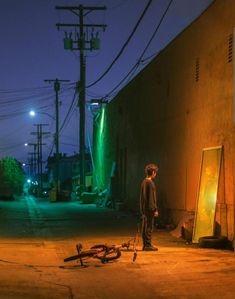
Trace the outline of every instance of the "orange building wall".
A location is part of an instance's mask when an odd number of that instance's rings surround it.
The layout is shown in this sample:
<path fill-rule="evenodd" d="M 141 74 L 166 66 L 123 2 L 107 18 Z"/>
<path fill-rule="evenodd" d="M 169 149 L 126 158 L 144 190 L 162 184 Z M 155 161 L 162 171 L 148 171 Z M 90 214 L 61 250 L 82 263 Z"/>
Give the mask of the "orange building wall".
<path fill-rule="evenodd" d="M 156 182 L 158 186 L 158 199 L 166 221 L 173 221 L 176 225 L 186 211 L 195 211 L 196 206 L 202 153 L 203 148 L 223 145 L 224 151 L 219 197 L 217 201 L 217 220 L 221 225 L 222 233 L 227 234 L 231 240 L 234 234 L 234 159 L 235 155 L 234 144 L 233 99 L 234 95 L 233 76 L 233 67 L 234 61 L 228 62 L 229 40 L 235 26 L 235 9 L 234 0 L 217 0 L 194 22 L 176 38 L 142 71 L 106 106 L 106 126 L 105 130 L 107 147 L 104 162 L 110 168 L 113 161 L 117 163 L 117 187 L 120 199 L 127 208 L 138 210 L 139 190 L 140 183 L 144 175 L 144 165 L 150 162 L 158 163 L 160 170 Z M 198 75 L 195 68 L 197 60 L 199 62 Z M 94 142 L 94 152 L 97 146 Z"/>

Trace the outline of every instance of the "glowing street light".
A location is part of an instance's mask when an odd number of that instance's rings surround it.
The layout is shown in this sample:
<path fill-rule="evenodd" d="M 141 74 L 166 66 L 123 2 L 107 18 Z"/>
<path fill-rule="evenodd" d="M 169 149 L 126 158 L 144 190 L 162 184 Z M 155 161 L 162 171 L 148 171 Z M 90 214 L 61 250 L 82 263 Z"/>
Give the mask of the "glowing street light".
<path fill-rule="evenodd" d="M 37 112 L 37 113 L 33 110 L 30 110 L 29 115 L 32 117 L 36 117 L 37 114 L 47 115 L 49 117 L 55 121 L 56 120 L 55 117 L 46 112 Z"/>
<path fill-rule="evenodd" d="M 35 117 L 36 114 L 35 111 L 31 110 L 29 113 L 29 114 L 31 117 Z"/>
<path fill-rule="evenodd" d="M 90 105 L 93 106 L 102 106 L 102 104 L 107 104 L 108 102 L 108 100 L 106 100 L 103 98 L 99 99 L 91 99 L 90 101 Z"/>

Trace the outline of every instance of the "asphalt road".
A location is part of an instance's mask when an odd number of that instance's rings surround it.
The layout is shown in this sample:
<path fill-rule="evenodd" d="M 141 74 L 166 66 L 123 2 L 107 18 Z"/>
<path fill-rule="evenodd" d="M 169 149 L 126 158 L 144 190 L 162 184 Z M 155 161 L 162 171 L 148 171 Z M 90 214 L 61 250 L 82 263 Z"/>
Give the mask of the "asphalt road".
<path fill-rule="evenodd" d="M 136 233 L 136 217 L 132 214 L 99 208 L 93 205 L 81 205 L 77 202 L 61 203 L 50 203 L 44 199 L 36 199 L 29 196 L 10 202 L 0 201 L 0 299 L 22 298 L 73 299 L 81 298 L 92 299 L 120 298 L 125 299 L 140 298 L 144 299 L 165 298 L 235 298 L 235 256 L 233 251 L 208 249 L 202 249 L 194 245 L 186 245 L 182 240 L 174 238 L 168 231 L 156 230 L 153 236 L 155 242 L 159 248 L 159 252 L 141 252 L 141 243 L 138 244 L 138 253 L 136 261 L 132 262 L 133 252 L 122 252 L 122 256 L 116 261 L 104 264 L 97 260 L 91 259 L 85 261 L 85 267 L 81 267 L 76 261 L 64 263 L 63 258 L 75 254 L 75 245 L 80 242 L 87 248 L 98 243 L 119 244 L 126 241 Z"/>

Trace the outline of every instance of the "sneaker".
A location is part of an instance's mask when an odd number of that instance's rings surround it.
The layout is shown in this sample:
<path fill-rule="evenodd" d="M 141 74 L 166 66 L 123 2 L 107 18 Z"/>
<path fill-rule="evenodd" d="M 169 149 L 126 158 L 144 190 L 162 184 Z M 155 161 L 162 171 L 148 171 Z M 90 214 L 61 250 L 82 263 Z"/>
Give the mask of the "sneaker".
<path fill-rule="evenodd" d="M 158 251 L 158 248 L 154 246 L 145 246 L 144 248 L 143 246 L 143 251 Z"/>

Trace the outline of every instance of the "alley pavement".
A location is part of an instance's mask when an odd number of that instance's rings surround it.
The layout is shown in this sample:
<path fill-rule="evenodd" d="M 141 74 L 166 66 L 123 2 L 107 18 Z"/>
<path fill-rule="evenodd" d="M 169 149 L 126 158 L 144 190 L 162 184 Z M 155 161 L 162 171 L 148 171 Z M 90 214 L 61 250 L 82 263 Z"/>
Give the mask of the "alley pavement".
<path fill-rule="evenodd" d="M 0 299 L 30 298 L 65 299 L 93 299 L 120 298 L 125 299 L 140 298 L 144 299 L 161 298 L 235 298 L 235 255 L 233 251 L 198 248 L 198 245 L 187 245 L 181 238 L 176 238 L 167 230 L 155 229 L 153 236 L 154 243 L 160 250 L 156 252 L 145 252 L 141 250 L 142 246 L 141 241 L 137 244 L 137 259 L 133 263 L 133 252 L 123 250 L 120 258 L 112 262 L 102 264 L 98 259 L 88 259 L 84 261 L 84 268 L 76 261 L 65 263 L 63 258 L 76 254 L 76 244 L 82 243 L 85 250 L 96 244 L 120 244 L 127 241 L 136 234 L 137 220 L 136 215 L 126 212 L 97 207 L 93 205 L 83 205 L 76 202 L 51 203 L 44 199 L 37 199 L 30 196 L 20 197 L 13 201 L 0 201 Z"/>

